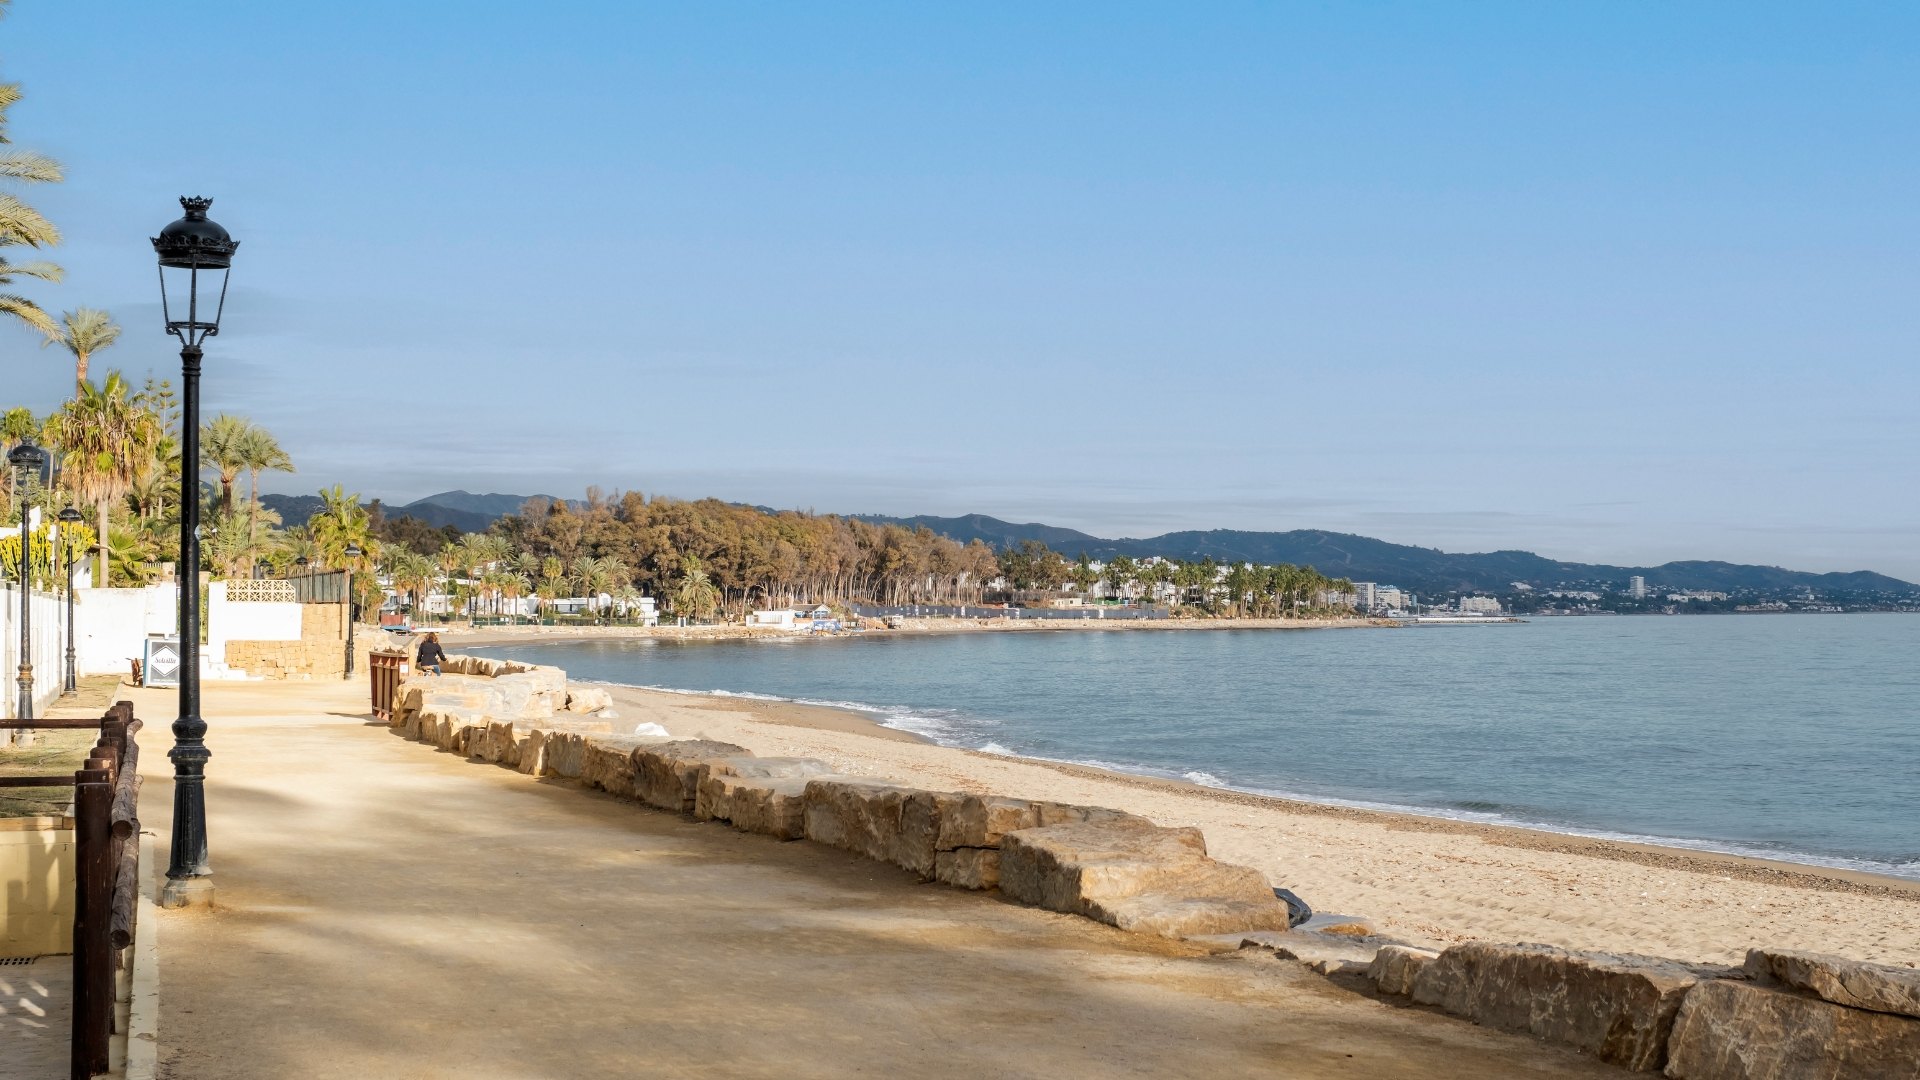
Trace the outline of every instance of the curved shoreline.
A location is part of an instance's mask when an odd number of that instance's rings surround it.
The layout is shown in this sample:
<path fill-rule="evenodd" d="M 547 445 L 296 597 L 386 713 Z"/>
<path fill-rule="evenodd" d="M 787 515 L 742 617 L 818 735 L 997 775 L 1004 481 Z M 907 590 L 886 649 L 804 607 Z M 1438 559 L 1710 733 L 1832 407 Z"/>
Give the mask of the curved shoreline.
<path fill-rule="evenodd" d="M 1077 777 L 1091 778 L 1149 790 L 1169 791 L 1216 802 L 1376 824 L 1399 831 L 1463 835 L 1515 848 L 1617 860 L 1647 866 L 1822 890 L 1889 896 L 1920 903 L 1920 880 L 1862 870 L 1655 843 L 1589 836 L 1528 825 L 1467 821 L 1409 810 L 1386 810 L 1257 793 L 1123 770 L 1023 755 L 1002 754 L 941 744 L 915 733 L 887 726 L 858 710 L 801 702 L 583 680 L 581 685 L 682 699 L 694 708 L 748 713 L 762 722 L 926 745 L 988 760 L 1011 760 Z"/>
<path fill-rule="evenodd" d="M 1678 838 L 1598 836 L 1544 824 L 1477 821 L 1448 816 L 1444 811 L 1410 806 L 1387 808 L 1214 786 L 1123 768 L 951 746 L 902 728 L 891 727 L 857 707 L 715 691 L 697 691 L 583 680 L 584 684 L 680 698 L 704 708 L 726 708 L 748 712 L 768 722 L 917 743 L 984 758 L 1020 761 L 1071 776 L 1095 777 L 1137 787 L 1175 791 L 1206 799 L 1309 815 L 1335 816 L 1406 831 L 1468 835 L 1512 847 L 1617 860 L 1652 867 L 1714 874 L 1829 891 L 1874 892 L 1920 900 L 1920 879 L 1874 871 L 1688 845 L 1716 843 Z M 479 648 L 533 646 L 589 640 L 655 637 L 682 638 L 690 631 L 731 630 L 733 639 L 768 638 L 808 640 L 815 638 L 790 632 L 736 627 L 664 628 L 549 627 L 497 629 L 521 631 L 494 636 L 483 631 L 457 639 L 457 644 Z M 1323 625 L 1307 620 L 1161 620 L 1164 629 L 1303 629 L 1348 628 L 1379 624 L 1382 620 L 1346 620 Z M 888 634 L 966 632 L 968 630 L 884 631 Z M 719 635 L 695 634 L 692 640 L 717 640 Z"/>

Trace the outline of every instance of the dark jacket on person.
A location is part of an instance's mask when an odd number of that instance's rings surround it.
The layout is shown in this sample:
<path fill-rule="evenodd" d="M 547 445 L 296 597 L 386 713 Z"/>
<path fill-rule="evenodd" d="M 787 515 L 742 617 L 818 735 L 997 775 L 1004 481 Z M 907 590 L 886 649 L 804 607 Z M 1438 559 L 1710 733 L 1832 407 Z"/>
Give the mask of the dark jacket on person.
<path fill-rule="evenodd" d="M 417 653 L 417 662 L 419 666 L 440 665 L 445 661 L 446 655 L 440 643 L 431 640 L 422 642 Z"/>

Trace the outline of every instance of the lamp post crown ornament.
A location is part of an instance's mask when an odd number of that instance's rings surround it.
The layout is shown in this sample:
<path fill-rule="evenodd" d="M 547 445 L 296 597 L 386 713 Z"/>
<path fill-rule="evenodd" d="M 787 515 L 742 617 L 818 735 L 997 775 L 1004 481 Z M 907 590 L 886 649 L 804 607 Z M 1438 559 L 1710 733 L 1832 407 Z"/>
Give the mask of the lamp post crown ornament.
<path fill-rule="evenodd" d="M 11 466 L 18 469 L 39 469 L 46 461 L 46 453 L 31 442 L 23 441 L 9 451 L 7 459 Z"/>
<path fill-rule="evenodd" d="M 232 256 L 239 245 L 222 226 L 208 218 L 207 213 L 214 199 L 195 196 L 179 199 L 185 215 L 167 226 L 151 241 L 164 267 L 184 268 L 219 269 L 229 267 Z"/>

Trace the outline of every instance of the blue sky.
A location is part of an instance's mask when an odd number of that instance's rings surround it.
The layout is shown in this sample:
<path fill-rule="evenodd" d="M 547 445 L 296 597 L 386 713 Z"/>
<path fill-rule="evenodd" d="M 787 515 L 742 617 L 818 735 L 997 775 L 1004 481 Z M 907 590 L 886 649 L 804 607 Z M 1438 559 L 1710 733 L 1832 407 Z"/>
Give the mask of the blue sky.
<path fill-rule="evenodd" d="M 1871 568 L 1920 581 L 1920 364 L 1920 8 L 1902 4 L 692 5 L 18 0 L 0 30 L 0 75 L 26 83 L 12 135 L 66 163 L 70 182 L 33 196 L 66 230 L 67 283 L 34 291 L 49 307 L 107 306 L 129 331 L 98 363 L 140 374 L 178 370 L 158 319 L 149 237 L 194 193 L 242 240 L 226 331 L 208 351 L 206 401 L 273 427 L 301 468 L 272 489 L 304 493 L 333 482 L 398 502 L 447 488 L 577 494 L 587 485 L 845 512 L 991 514 L 1129 536 L 1183 528 L 1332 528 L 1455 550 L 1525 547 L 1561 558 L 1627 563 L 1717 557 L 1821 570 Z M 23 331 L 0 330 L 1 400 L 52 408 L 70 370 Z"/>

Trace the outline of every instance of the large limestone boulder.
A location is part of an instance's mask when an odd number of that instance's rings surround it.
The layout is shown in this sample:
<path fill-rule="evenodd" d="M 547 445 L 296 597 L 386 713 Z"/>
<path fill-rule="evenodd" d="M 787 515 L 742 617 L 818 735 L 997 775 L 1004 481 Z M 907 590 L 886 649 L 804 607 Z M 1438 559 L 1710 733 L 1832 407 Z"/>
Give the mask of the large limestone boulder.
<path fill-rule="evenodd" d="M 734 744 L 704 739 L 678 740 L 669 738 L 636 736 L 632 738 L 651 738 L 653 742 L 633 751 L 634 770 L 633 793 L 642 801 L 657 808 L 686 813 L 694 810 L 701 770 L 710 761 L 749 755 L 746 749 Z"/>
<path fill-rule="evenodd" d="M 1748 953 L 1745 969 L 1749 977 L 1762 982 L 1773 981 L 1790 988 L 1807 991 L 1836 1004 L 1920 1019 L 1920 969 L 1894 967 L 1846 959 L 1841 957 L 1795 950 L 1752 949 Z"/>
<path fill-rule="evenodd" d="M 475 725 L 476 730 L 469 740 L 466 751 L 470 760 L 486 763 L 510 763 L 506 759 L 517 755 L 517 743 L 513 721 L 490 721 L 482 725 Z"/>
<path fill-rule="evenodd" d="M 765 777 L 703 771 L 699 780 L 695 815 L 705 819 L 726 821 L 739 831 L 771 836 L 783 840 L 796 840 L 804 837 L 805 795 L 811 776 Z"/>
<path fill-rule="evenodd" d="M 1198 829 L 1160 827 L 1140 818 L 1122 816 L 1108 820 L 1088 820 L 1010 832 L 1001 838 L 998 863 L 999 887 L 1009 897 L 1052 910 L 1083 915 L 1127 930 L 1176 937 L 1261 929 L 1286 929 L 1287 912 L 1259 871 L 1210 859 Z"/>
<path fill-rule="evenodd" d="M 805 790 L 804 832 L 807 839 L 879 861 L 892 862 L 900 845 L 901 816 L 904 805 L 918 790 L 884 781 L 859 778 L 811 779 Z"/>
<path fill-rule="evenodd" d="M 1605 1061 L 1638 1071 L 1656 1071 L 1664 1065 L 1667 1038 L 1684 997 L 1702 978 L 1700 971 L 1671 960 L 1631 955 L 1572 951 L 1536 944 L 1506 945 L 1477 942 L 1450 947 L 1420 971 L 1413 982 L 1412 999 L 1491 1027 L 1530 1033 L 1582 1049 Z"/>
<path fill-rule="evenodd" d="M 546 764 L 546 744 L 550 731 L 535 726 L 520 740 L 515 763 L 517 770 L 525 775 L 539 776 L 545 774 Z"/>
<path fill-rule="evenodd" d="M 1367 973 L 1379 993 L 1403 997 L 1411 994 L 1418 975 L 1439 955 L 1434 952 L 1405 945 L 1387 944 L 1378 949 L 1370 962 Z"/>
<path fill-rule="evenodd" d="M 565 708 L 568 712 L 582 714 L 592 714 L 611 707 L 613 703 L 609 692 L 603 689 L 593 688 L 573 687 L 566 691 Z"/>
<path fill-rule="evenodd" d="M 428 711 L 454 713 L 476 717 L 485 713 L 489 699 L 483 682 L 466 678 L 422 676 L 403 680 L 396 689 L 395 706 L 389 720 L 390 726 L 401 728 L 403 732 L 417 731 L 417 716 Z"/>
<path fill-rule="evenodd" d="M 1038 827 L 1042 824 L 1039 804 L 1031 801 L 1004 797 L 967 794 L 946 800 L 942 808 L 936 842 L 937 850 L 950 851 L 966 848 L 997 848 L 1006 834 L 1020 830 Z"/>
<path fill-rule="evenodd" d="M 587 737 L 581 733 L 569 731 L 550 731 L 544 740 L 543 771 L 541 775 L 557 776 L 568 779 L 580 779 L 584 771 L 587 746 Z"/>
<path fill-rule="evenodd" d="M 1920 1020 L 1890 1013 L 1848 1008 L 1814 997 L 1744 982 L 1712 980 L 1699 983 L 1685 997 L 1669 1039 L 1666 1075 L 1677 1080 L 1841 1080 L 1847 1078 L 1920 1079 Z"/>
<path fill-rule="evenodd" d="M 691 812 L 696 820 L 712 820 L 731 821 L 729 807 L 737 784 L 708 783 L 726 777 L 741 780 L 770 779 L 789 779 L 802 781 L 796 790 L 803 792 L 805 779 L 834 775 L 831 767 L 815 759 L 787 757 L 762 758 L 749 755 L 714 759 L 702 762 L 696 784 L 695 802 Z"/>

